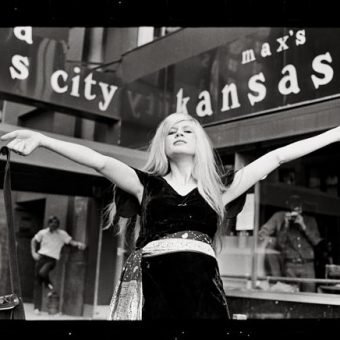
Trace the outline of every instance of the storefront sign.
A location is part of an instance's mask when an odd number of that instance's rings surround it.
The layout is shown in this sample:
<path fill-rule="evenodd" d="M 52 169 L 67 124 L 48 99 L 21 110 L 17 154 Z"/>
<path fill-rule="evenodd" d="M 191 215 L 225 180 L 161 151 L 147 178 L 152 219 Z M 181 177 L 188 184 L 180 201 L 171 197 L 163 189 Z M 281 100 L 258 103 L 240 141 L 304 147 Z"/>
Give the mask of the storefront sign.
<path fill-rule="evenodd" d="M 146 134 L 151 136 L 157 125 L 166 115 L 175 112 L 190 113 L 204 125 L 211 125 L 247 117 L 274 112 L 289 107 L 306 104 L 340 95 L 340 51 L 338 41 L 340 34 L 340 28 L 254 28 L 254 33 L 182 61 L 140 79 L 124 87 L 122 106 L 123 120 L 122 140 L 124 141 L 124 129 L 133 124 L 144 129 Z M 127 136 L 126 141 L 130 142 L 132 136 Z M 146 139 L 145 134 L 141 141 Z"/>
<path fill-rule="evenodd" d="M 191 113 L 204 123 L 214 123 L 280 109 L 286 106 L 320 99 L 330 96 L 339 95 L 340 75 L 339 63 L 340 59 L 340 52 L 338 46 L 339 29 L 298 29 L 269 28 L 260 30 L 256 33 L 193 58 L 187 60 L 174 66 L 174 86 L 176 95 L 175 104 L 175 112 Z"/>
<path fill-rule="evenodd" d="M 113 109 L 119 88 L 117 82 L 113 76 L 103 72 L 94 71 L 80 64 L 68 63 L 66 59 L 67 46 L 64 42 L 35 36 L 32 27 L 17 27 L 13 28 L 0 30 L 0 48 L 2 52 L 0 56 L 0 92 L 3 97 L 10 96 L 18 97 L 37 102 L 44 103 L 54 106 L 58 109 L 82 112 L 95 119 L 118 119 L 117 109 Z"/>

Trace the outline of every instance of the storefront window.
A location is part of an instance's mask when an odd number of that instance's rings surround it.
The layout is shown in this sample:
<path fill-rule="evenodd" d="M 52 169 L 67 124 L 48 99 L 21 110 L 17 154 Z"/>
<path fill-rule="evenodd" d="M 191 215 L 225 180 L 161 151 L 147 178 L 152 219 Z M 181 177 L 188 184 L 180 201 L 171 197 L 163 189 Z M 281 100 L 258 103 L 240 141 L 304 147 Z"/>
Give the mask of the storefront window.
<path fill-rule="evenodd" d="M 177 31 L 178 30 L 182 28 L 183 27 L 160 27 L 144 26 L 138 28 L 138 40 L 137 45 L 140 46 L 144 45 L 153 41 L 154 40 L 162 37 Z"/>
<path fill-rule="evenodd" d="M 331 277 L 336 279 L 336 266 L 340 264 L 340 258 L 337 249 L 340 230 L 339 193 L 338 179 L 339 173 L 338 160 L 339 156 L 334 148 L 329 147 L 325 150 L 320 151 L 296 161 L 288 166 L 278 170 L 278 181 L 272 176 L 261 184 L 262 188 L 261 193 L 260 236 L 261 230 L 269 230 L 273 220 L 273 216 L 279 216 L 279 211 L 283 211 L 283 219 L 281 223 L 276 223 L 277 228 L 261 242 L 265 255 L 263 263 L 266 275 L 270 280 L 270 290 L 274 287 L 285 289 L 289 291 L 328 293 L 338 293 L 339 283 L 326 281 Z M 293 204 L 288 200 L 292 197 L 301 201 Z M 293 207 L 301 203 L 301 212 Z M 295 211 L 302 215 L 302 221 L 298 215 L 296 221 Z M 270 276 L 280 276 L 281 278 L 270 278 Z"/>
<path fill-rule="evenodd" d="M 228 229 L 223 238 L 223 248 L 219 256 L 220 269 L 227 289 L 254 290 L 268 292 L 335 294 L 340 293 L 340 212 L 339 183 L 338 179 L 340 175 L 339 162 L 339 154 L 334 146 L 330 146 L 324 149 L 290 163 L 283 165 L 258 184 L 254 191 L 247 194 L 247 202 L 242 212 Z"/>
<path fill-rule="evenodd" d="M 227 216 L 223 230 L 222 236 L 217 241 L 217 258 L 221 275 L 224 279 L 224 284 L 227 289 L 247 289 L 251 287 L 251 282 L 253 274 L 254 256 L 254 239 L 255 203 L 255 190 L 253 188 L 245 194 L 245 201 L 241 198 L 241 204 L 244 204 L 241 213 L 235 217 L 233 212 L 238 210 L 239 202 L 227 208 Z M 235 165 L 225 165 L 225 169 L 233 169 Z"/>

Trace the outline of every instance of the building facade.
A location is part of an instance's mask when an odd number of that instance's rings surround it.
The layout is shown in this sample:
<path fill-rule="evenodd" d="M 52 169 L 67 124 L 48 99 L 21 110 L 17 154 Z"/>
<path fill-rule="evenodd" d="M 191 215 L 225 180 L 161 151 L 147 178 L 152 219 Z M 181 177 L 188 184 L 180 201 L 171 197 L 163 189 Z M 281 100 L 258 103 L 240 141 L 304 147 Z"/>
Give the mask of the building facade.
<path fill-rule="evenodd" d="M 75 140 L 140 168 L 146 158 L 145 149 L 158 123 L 169 114 L 175 112 L 189 113 L 200 121 L 211 138 L 225 168 L 239 168 L 267 152 L 291 142 L 313 135 L 340 124 L 339 107 L 339 51 L 337 41 L 340 31 L 334 28 L 234 27 L 176 29 L 154 40 L 154 36 L 166 29 L 131 28 L 100 28 L 42 29 L 18 28 L 1 30 L 1 44 L 8 44 L 0 66 L 0 92 L 3 99 L 1 131 L 9 131 L 19 126 L 37 129 L 66 140 Z M 337 264 L 340 264 L 339 241 L 340 230 L 338 145 L 334 144 L 295 161 L 283 165 L 248 191 L 245 207 L 237 219 L 227 222 L 218 259 L 232 314 L 245 314 L 250 318 L 337 317 L 339 313 Z M 24 238 L 21 252 L 27 254 L 27 240 L 33 231 L 42 227 L 47 216 L 52 213 L 60 215 L 64 226 L 73 236 L 90 244 L 86 253 L 66 252 L 55 274 L 63 293 L 63 311 L 70 313 L 96 313 L 97 307 L 107 305 L 125 256 L 122 238 L 115 236 L 111 230 L 101 231 L 101 210 L 110 197 L 106 181 L 90 171 L 41 150 L 26 159 L 14 156 L 13 183 L 15 193 L 18 236 Z M 269 263 L 283 251 L 268 245 L 277 241 L 276 233 L 259 242 L 258 233 L 262 226 L 276 211 L 287 211 L 287 198 L 298 194 L 303 200 L 304 213 L 316 220 L 323 247 L 313 246 L 313 276 L 288 277 L 283 273 L 272 271 Z M 313 283 L 315 288 L 308 292 L 300 290 L 301 283 Z M 31 262 L 20 275 L 29 281 Z M 24 291 L 29 300 L 32 288 L 26 282 Z"/>

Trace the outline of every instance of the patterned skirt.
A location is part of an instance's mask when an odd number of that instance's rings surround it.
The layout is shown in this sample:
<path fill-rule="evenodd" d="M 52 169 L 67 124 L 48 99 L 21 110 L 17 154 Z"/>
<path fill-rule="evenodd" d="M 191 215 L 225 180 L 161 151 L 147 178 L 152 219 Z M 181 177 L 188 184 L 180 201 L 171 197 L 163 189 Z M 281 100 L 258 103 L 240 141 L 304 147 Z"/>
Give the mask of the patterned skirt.
<path fill-rule="evenodd" d="M 143 248 L 135 251 L 130 255 L 125 264 L 119 281 L 115 288 L 110 306 L 109 320 L 137 320 L 166 318 L 197 319 L 225 319 L 229 317 L 226 299 L 219 273 L 211 238 L 205 234 L 194 231 L 183 231 L 168 235 L 158 240 L 150 242 Z"/>

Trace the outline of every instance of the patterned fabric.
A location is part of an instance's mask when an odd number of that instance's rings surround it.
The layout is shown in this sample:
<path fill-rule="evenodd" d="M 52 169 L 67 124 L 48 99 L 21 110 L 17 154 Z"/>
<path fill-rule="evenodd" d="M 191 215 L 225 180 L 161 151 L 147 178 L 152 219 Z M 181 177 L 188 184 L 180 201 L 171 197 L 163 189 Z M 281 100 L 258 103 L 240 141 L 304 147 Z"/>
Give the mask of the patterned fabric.
<path fill-rule="evenodd" d="M 141 315 L 143 298 L 142 291 L 142 274 L 141 267 L 142 249 L 134 251 L 128 258 L 122 272 L 120 280 L 116 286 L 110 304 L 110 311 L 108 319 L 111 320 L 141 320 L 143 316 Z"/>
<path fill-rule="evenodd" d="M 114 291 L 110 306 L 109 320 L 142 320 L 142 315 L 143 297 L 141 264 L 142 256 L 147 257 L 176 252 L 199 252 L 210 256 L 215 257 L 211 238 L 205 234 L 194 231 L 183 231 L 167 235 L 161 239 L 149 243 L 143 248 L 135 251 L 130 255 L 125 264 L 119 281 Z"/>

